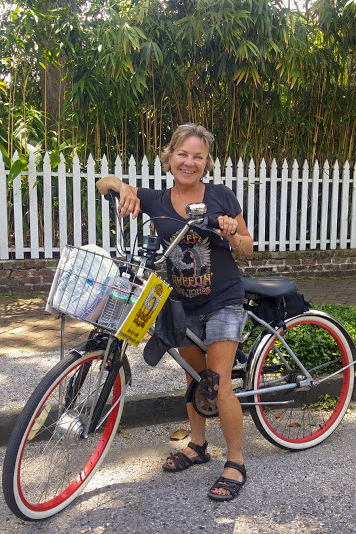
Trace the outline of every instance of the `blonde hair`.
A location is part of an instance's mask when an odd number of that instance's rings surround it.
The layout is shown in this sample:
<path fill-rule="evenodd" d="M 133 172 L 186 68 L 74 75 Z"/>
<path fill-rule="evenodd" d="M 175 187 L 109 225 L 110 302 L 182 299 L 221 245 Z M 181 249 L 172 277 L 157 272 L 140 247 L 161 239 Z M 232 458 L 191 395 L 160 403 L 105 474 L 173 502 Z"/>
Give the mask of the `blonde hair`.
<path fill-rule="evenodd" d="M 212 155 L 211 154 L 211 148 L 214 137 L 207 129 L 202 126 L 191 123 L 187 123 L 177 127 L 172 136 L 170 143 L 165 148 L 161 154 L 161 160 L 164 172 L 167 172 L 171 170 L 169 159 L 170 154 L 188 138 L 192 136 L 198 137 L 200 139 L 204 142 L 208 149 L 208 153 L 203 176 L 209 171 L 213 169 L 214 164 Z"/>

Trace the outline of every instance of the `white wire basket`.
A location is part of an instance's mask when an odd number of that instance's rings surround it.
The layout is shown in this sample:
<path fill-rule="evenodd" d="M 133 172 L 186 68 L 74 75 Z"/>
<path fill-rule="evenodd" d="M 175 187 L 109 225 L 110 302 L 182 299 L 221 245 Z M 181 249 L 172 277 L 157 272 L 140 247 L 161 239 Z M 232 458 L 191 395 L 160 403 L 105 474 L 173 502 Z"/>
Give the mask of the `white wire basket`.
<path fill-rule="evenodd" d="M 152 271 L 148 269 L 143 270 L 137 265 L 114 259 L 103 249 L 94 245 L 79 247 L 67 245 L 63 250 L 54 278 L 48 298 L 46 310 L 56 315 L 65 314 L 85 322 L 116 332 L 130 313 Z M 128 288 L 122 289 L 123 274 Z M 140 268 L 140 276 L 137 274 Z"/>

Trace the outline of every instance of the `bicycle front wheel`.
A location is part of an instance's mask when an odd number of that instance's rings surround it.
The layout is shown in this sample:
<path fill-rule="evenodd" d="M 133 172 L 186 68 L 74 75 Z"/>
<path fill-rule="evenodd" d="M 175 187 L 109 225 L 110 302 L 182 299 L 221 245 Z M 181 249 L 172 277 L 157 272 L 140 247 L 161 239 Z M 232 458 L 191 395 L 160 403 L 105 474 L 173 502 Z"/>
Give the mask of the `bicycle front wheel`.
<path fill-rule="evenodd" d="M 81 355 L 75 351 L 60 362 L 47 374 L 36 388 L 18 419 L 8 445 L 3 472 L 3 490 L 6 502 L 13 513 L 21 519 L 30 520 L 39 520 L 52 516 L 64 508 L 74 500 L 89 482 L 99 467 L 109 449 L 118 427 L 123 407 L 124 397 L 120 398 L 125 388 L 125 366 L 121 365 L 112 369 L 107 365 L 99 383 L 98 378 L 103 362 L 104 350 L 99 350 Z M 96 423 L 90 427 L 88 437 L 84 432 L 89 415 L 92 410 Z M 96 403 L 92 409 L 96 395 Z"/>
<path fill-rule="evenodd" d="M 250 407 L 251 414 L 258 429 L 267 440 L 279 447 L 291 450 L 301 450 L 316 446 L 327 438 L 339 425 L 349 405 L 353 392 L 355 371 L 353 363 L 355 358 L 355 347 L 348 333 L 342 325 L 323 312 L 312 310 L 307 313 L 286 321 L 286 332 L 282 328 L 278 331 L 314 379 L 311 387 L 282 390 L 271 392 L 268 388 L 296 383 L 304 379 L 304 375 L 281 342 L 273 334 L 264 336 L 257 347 L 251 369 L 252 381 L 249 386 L 254 390 L 266 387 L 266 393 L 253 395 L 252 401 L 257 404 Z"/>

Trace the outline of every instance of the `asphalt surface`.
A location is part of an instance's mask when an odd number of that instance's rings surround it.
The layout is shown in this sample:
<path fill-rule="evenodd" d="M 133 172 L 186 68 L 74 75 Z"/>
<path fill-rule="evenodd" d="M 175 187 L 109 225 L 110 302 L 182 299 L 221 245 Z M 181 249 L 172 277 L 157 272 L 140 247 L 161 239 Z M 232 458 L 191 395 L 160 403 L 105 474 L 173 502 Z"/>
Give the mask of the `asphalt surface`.
<path fill-rule="evenodd" d="M 0 496 L 0 533 L 5 534 L 178 534 L 201 533 L 232 534 L 354 534 L 356 530 L 356 483 L 355 464 L 356 410 L 346 415 L 342 425 L 320 446 L 303 452 L 289 453 L 272 446 L 259 434 L 250 417 L 246 415 L 243 446 L 248 479 L 238 498 L 229 503 L 214 503 L 206 495 L 210 487 L 221 473 L 226 456 L 224 442 L 216 420 L 209 420 L 207 437 L 212 461 L 176 474 L 163 472 L 161 465 L 171 450 L 182 448 L 189 441 L 172 442 L 168 437 L 179 427 L 188 428 L 186 423 L 170 423 L 126 429 L 124 434 L 118 435 L 100 470 L 81 496 L 61 513 L 42 522 L 28 523 L 13 517 Z M 0 451 L 0 461 L 4 451 L 3 447 Z"/>
<path fill-rule="evenodd" d="M 206 492 L 221 472 L 225 458 L 224 442 L 216 420 L 208 421 L 208 439 L 213 461 L 177 474 L 168 474 L 162 471 L 161 464 L 171 450 L 182 447 L 189 441 L 189 437 L 177 443 L 170 440 L 171 433 L 180 428 L 187 428 L 183 398 L 179 391 L 163 391 L 131 398 L 124 409 L 124 430 L 118 435 L 110 452 L 99 472 L 83 494 L 69 507 L 58 515 L 43 522 L 29 523 L 17 519 L 9 512 L 0 494 L 0 534 L 75 533 L 115 533 L 180 534 L 194 532 L 213 532 L 224 534 L 255 533 L 298 534 L 310 533 L 323 534 L 338 532 L 342 534 L 356 533 L 356 446 L 356 408 L 351 409 L 338 429 L 322 445 L 301 453 L 289 453 L 276 448 L 265 440 L 258 432 L 249 416 L 245 414 L 244 452 L 248 475 L 248 480 L 239 497 L 231 503 L 215 503 L 207 499 Z M 4 371 L 1 367 L 2 356 L 9 351 L 20 350 L 26 353 L 59 351 L 59 323 L 44 311 L 45 295 L 30 295 L 22 298 L 0 296 L 1 327 L 0 332 L 0 378 Z M 322 280 L 298 281 L 299 289 L 311 303 L 338 303 L 356 306 L 356 280 Z M 69 320 L 66 330 L 66 345 L 76 344 L 87 335 L 88 325 Z M 0 409 L 0 437 L 6 442 L 4 419 L 10 415 L 6 409 L 7 401 L 3 399 Z M 0 446 L 0 458 L 1 464 L 6 449 Z"/>

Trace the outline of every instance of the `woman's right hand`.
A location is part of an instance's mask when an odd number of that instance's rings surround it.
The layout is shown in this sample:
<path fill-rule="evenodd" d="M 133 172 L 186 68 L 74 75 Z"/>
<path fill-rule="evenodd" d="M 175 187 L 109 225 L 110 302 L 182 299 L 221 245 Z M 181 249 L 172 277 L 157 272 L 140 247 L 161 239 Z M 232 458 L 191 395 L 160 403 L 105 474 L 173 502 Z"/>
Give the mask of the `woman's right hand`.
<path fill-rule="evenodd" d="M 97 181 L 96 186 L 99 192 L 103 195 L 107 194 L 110 189 L 118 193 L 119 195 L 119 203 L 118 207 L 119 215 L 122 217 L 132 214 L 132 218 L 135 219 L 140 211 L 140 201 L 137 195 L 137 188 L 123 182 L 119 178 L 112 176 L 107 176 Z"/>

